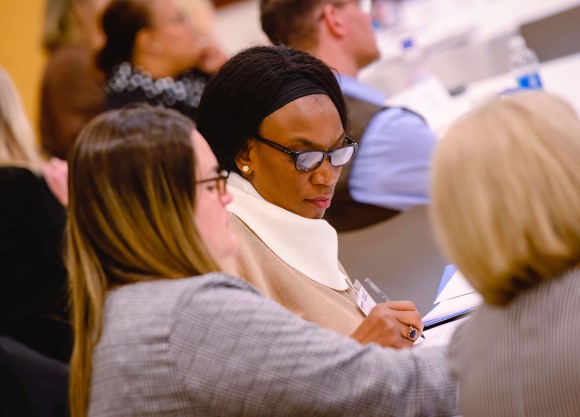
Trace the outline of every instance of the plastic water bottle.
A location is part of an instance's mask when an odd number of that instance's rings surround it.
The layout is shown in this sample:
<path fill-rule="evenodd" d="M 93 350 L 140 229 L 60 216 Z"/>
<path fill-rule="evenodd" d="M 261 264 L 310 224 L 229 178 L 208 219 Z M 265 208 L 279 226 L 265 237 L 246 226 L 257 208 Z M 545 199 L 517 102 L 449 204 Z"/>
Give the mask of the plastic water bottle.
<path fill-rule="evenodd" d="M 531 49 L 527 48 L 524 38 L 521 36 L 515 36 L 509 40 L 510 57 L 509 55 L 511 71 L 516 79 L 518 88 L 521 89 L 542 89 L 542 83 L 539 71 L 540 65 L 536 54 Z"/>
<path fill-rule="evenodd" d="M 445 112 L 451 107 L 451 98 L 448 91 L 440 80 L 430 68 L 423 52 L 412 36 L 407 35 L 401 38 L 403 71 L 402 78 L 404 88 L 394 95 L 389 96 L 389 104 L 392 105 L 406 107 L 424 116 L 431 126 L 438 126 L 439 120 L 445 120 Z"/>
<path fill-rule="evenodd" d="M 432 74 L 425 61 L 422 52 L 416 43 L 413 37 L 406 37 L 402 39 L 401 44 L 403 51 L 403 60 L 405 73 L 405 83 L 407 88 L 419 84 L 432 76 Z"/>

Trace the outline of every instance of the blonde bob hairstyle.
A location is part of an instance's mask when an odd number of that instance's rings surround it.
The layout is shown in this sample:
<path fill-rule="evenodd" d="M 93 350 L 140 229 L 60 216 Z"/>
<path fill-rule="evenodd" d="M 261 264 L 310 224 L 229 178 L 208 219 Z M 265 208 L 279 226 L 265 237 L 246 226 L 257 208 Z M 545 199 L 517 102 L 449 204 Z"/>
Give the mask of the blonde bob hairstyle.
<path fill-rule="evenodd" d="M 573 109 L 563 100 L 545 92 L 527 92 L 495 99 L 456 122 L 442 138 L 435 153 L 432 181 L 432 214 L 437 237 L 445 253 L 489 304 L 506 305 L 520 292 L 541 282 L 556 277 L 580 263 L 580 122 Z"/>
<path fill-rule="evenodd" d="M 20 97 L 16 88 L 6 71 L 0 65 L 0 166 L 23 166 L 40 173 L 40 160 L 36 146 L 35 136 L 32 128 L 26 116 Z"/>
<path fill-rule="evenodd" d="M 69 159 L 69 188 L 70 196 L 67 235 L 67 257 L 75 339 L 71 362 L 70 395 L 72 417 L 86 417 L 90 388 L 92 352 L 100 337 L 104 302 L 108 291 L 116 287 L 146 280 L 183 278 L 218 270 L 218 266 L 203 243 L 194 221 L 196 164 L 192 142 L 193 122 L 173 110 L 142 106 L 105 113 L 91 121 L 81 133 L 71 152 Z"/>

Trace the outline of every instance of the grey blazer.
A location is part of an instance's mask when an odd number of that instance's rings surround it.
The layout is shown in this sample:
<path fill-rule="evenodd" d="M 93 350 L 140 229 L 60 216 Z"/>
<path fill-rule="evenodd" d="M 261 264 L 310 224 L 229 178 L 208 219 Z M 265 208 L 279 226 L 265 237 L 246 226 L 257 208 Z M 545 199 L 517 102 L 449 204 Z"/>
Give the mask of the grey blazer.
<path fill-rule="evenodd" d="M 465 417 L 486 416 L 503 417 L 542 417 L 547 416 L 580 417 L 580 269 L 576 269 L 521 294 L 507 306 L 503 308 L 483 305 L 456 331 L 450 349 L 450 366 L 459 380 L 460 408 Z"/>
<path fill-rule="evenodd" d="M 445 349 L 396 351 L 372 345 L 361 346 L 354 341 L 301 319 L 265 297 L 241 280 L 217 273 L 204 276 L 177 280 L 161 280 L 128 285 L 110 292 L 106 302 L 102 336 L 94 351 L 89 416 L 168 416 L 448 416 L 456 414 L 456 388 L 448 370 Z"/>

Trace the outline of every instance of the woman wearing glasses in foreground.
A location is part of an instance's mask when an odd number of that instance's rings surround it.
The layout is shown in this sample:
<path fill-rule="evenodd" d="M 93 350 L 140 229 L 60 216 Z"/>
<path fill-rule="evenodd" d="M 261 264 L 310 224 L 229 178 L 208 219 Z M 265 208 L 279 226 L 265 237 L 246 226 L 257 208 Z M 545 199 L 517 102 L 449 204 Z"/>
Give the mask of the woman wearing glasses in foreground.
<path fill-rule="evenodd" d="M 227 271 L 248 281 L 260 291 L 303 318 L 346 335 L 350 335 L 361 343 L 373 342 L 398 348 L 411 347 L 423 328 L 420 316 L 412 302 L 402 301 L 380 304 L 365 318 L 355 303 L 347 275 L 337 260 L 338 248 L 336 231 L 322 218 L 330 205 L 336 184 L 343 166 L 351 161 L 357 146 L 347 135 L 347 114 L 340 87 L 332 71 L 321 61 L 305 53 L 284 47 L 265 47 L 259 46 L 243 51 L 232 58 L 207 85 L 200 104 L 198 122 L 200 131 L 207 139 L 223 168 L 231 172 L 229 183 L 235 201 L 227 208 L 233 213 L 232 223 L 240 243 L 240 251 L 226 267 Z"/>
<path fill-rule="evenodd" d="M 456 392 L 447 370 L 444 348 L 397 351 L 372 344 L 365 346 L 300 319 L 238 279 L 219 272 L 219 264 L 237 249 L 225 207 L 232 200 L 211 150 L 189 119 L 169 109 L 133 108 L 106 113 L 93 120 L 80 135 L 69 159 L 70 208 L 68 235 L 68 259 L 74 315 L 75 343 L 71 367 L 70 397 L 73 417 L 94 416 L 355 416 L 450 416 L 456 413 Z"/>

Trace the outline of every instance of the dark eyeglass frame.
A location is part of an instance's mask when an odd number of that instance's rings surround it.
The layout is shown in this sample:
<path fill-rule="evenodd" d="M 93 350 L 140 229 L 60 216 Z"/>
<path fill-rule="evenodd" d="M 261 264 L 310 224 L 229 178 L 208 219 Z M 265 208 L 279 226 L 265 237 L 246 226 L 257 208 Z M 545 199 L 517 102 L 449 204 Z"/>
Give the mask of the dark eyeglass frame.
<path fill-rule="evenodd" d="M 210 182 L 215 182 L 215 187 L 220 197 L 226 194 L 227 190 L 226 186 L 227 184 L 227 180 L 229 176 L 229 172 L 225 170 L 221 170 L 216 177 L 213 177 L 196 181 L 196 184 L 202 184 Z"/>
<path fill-rule="evenodd" d="M 326 157 L 328 157 L 331 165 L 334 167 L 338 167 L 343 166 L 351 162 L 358 148 L 358 143 L 348 136 L 344 135 L 346 145 L 341 146 L 328 151 L 314 150 L 298 151 L 294 151 L 268 139 L 264 138 L 257 134 L 255 134 L 254 139 L 289 155 L 293 158 L 295 169 L 300 172 L 310 172 L 316 170 L 324 161 Z M 315 153 L 323 153 L 323 156 L 319 162 L 313 167 L 308 169 L 302 169 L 298 167 L 298 157 L 303 154 Z M 342 148 L 354 147 L 353 153 L 348 161 L 340 165 L 333 165 L 331 155 Z"/>

